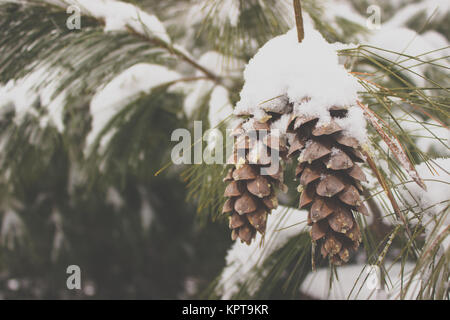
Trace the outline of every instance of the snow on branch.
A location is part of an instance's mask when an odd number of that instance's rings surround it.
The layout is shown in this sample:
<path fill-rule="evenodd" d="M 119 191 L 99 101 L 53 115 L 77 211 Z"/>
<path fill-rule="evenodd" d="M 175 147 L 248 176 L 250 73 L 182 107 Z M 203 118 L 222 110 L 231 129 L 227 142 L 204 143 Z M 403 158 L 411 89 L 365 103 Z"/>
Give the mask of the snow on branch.
<path fill-rule="evenodd" d="M 399 299 L 404 285 L 408 281 L 412 281 L 411 289 L 406 294 L 405 299 L 412 299 L 418 294 L 420 281 L 417 277 L 411 277 L 414 264 L 408 262 L 403 266 L 399 263 L 393 263 L 387 270 L 387 283 L 382 287 L 381 282 L 380 275 L 377 268 L 363 264 L 359 264 L 342 266 L 336 270 L 337 276 L 334 277 L 330 288 L 330 270 L 326 267 L 309 274 L 306 278 L 301 287 L 301 291 L 312 298 L 317 299 L 342 300 L 348 299 L 365 300 L 370 300 L 385 299 L 394 300 Z"/>
<path fill-rule="evenodd" d="M 92 117 L 92 128 L 87 138 L 87 151 L 89 152 L 91 147 L 99 136 L 103 129 L 117 113 L 121 111 L 124 107 L 139 95 L 143 93 L 148 94 L 154 87 L 180 79 L 181 77 L 177 72 L 170 70 L 163 66 L 143 63 L 139 63 L 129 68 L 120 74 L 111 81 L 103 88 L 97 92 L 91 101 L 90 106 L 90 110 Z M 102 140 L 102 144 L 107 143 L 107 137 L 106 140 Z"/>
<path fill-rule="evenodd" d="M 217 287 L 221 293 L 223 299 L 229 299 L 238 292 L 239 286 L 256 275 L 257 268 L 262 266 L 265 260 L 274 252 L 288 242 L 289 239 L 305 231 L 307 216 L 307 211 L 288 208 L 280 205 L 269 217 L 270 222 L 264 238 L 265 246 L 260 245 L 261 239 L 261 235 L 258 233 L 255 240 L 249 245 L 236 241 L 227 253 L 226 262 L 227 266 L 222 272 L 219 283 Z M 251 291 L 256 291 L 259 287 L 261 281 L 252 281 L 248 288 Z"/>
<path fill-rule="evenodd" d="M 160 46 L 166 49 L 204 74 L 209 78 L 217 82 L 220 80 L 217 76 L 196 62 L 181 45 L 173 44 L 163 24 L 157 17 L 142 10 L 132 4 L 114 0 L 44 0 L 47 2 L 64 8 L 70 5 L 79 6 L 84 13 L 103 21 L 105 25 L 104 31 L 128 31 L 137 35 L 144 39 Z"/>
<path fill-rule="evenodd" d="M 428 162 L 424 162 L 417 166 L 416 169 L 426 184 L 427 190 L 426 192 L 414 183 L 406 183 L 398 190 L 405 201 L 406 207 L 402 209 L 407 209 L 417 213 L 422 217 L 422 223 L 425 227 L 428 243 L 432 242 L 436 235 L 436 226 L 441 232 L 450 226 L 450 217 L 449 212 L 450 198 L 450 173 L 447 168 L 450 168 L 450 158 L 438 158 Z M 450 242 L 448 235 L 442 242 L 442 247 L 444 251 L 448 250 Z"/>
<path fill-rule="evenodd" d="M 204 79 L 191 84 L 184 84 L 182 85 L 187 93 L 183 108 L 187 117 L 191 118 L 202 104 L 202 100 L 209 94 L 212 94 L 209 103 L 210 107 L 209 114 L 209 118 L 211 127 L 215 127 L 224 120 L 228 118 L 232 113 L 232 107 L 229 98 L 229 93 L 226 87 L 215 83 L 208 79 Z M 239 77 L 244 63 L 240 60 L 225 56 L 215 51 L 206 51 L 198 60 L 199 64 L 212 71 L 216 75 L 221 78 Z M 195 76 L 199 77 L 203 75 L 202 70 L 197 70 Z"/>
<path fill-rule="evenodd" d="M 339 120 L 344 132 L 354 137 L 364 144 L 366 140 L 366 132 L 364 116 L 356 104 L 358 92 L 361 88 L 356 79 L 339 63 L 336 51 L 337 45 L 328 43 L 317 30 L 313 28 L 308 19 L 304 25 L 305 37 L 302 42 L 298 44 L 297 31 L 293 29 L 283 35 L 274 38 L 265 44 L 249 62 L 244 73 L 245 83 L 240 95 L 241 99 L 237 104 L 235 111 L 238 115 L 249 114 L 253 115 L 257 121 L 267 116 L 264 110 L 268 108 L 267 103 L 272 104 L 278 100 L 286 100 L 293 105 L 295 115 L 316 116 L 324 123 L 331 120 L 329 109 L 335 106 L 342 106 L 350 110 L 346 117 Z"/>
<path fill-rule="evenodd" d="M 170 43 L 171 41 L 163 25 L 157 17 L 142 10 L 132 4 L 114 0 L 46 0 L 48 3 L 58 5 L 62 7 L 67 7 L 71 5 L 77 6 L 81 9 L 83 13 L 104 21 L 105 27 L 104 31 L 127 31 L 127 28 L 131 28 L 135 32 L 144 36 L 154 37 L 166 43 Z"/>
<path fill-rule="evenodd" d="M 46 115 L 40 115 L 40 127 L 45 127 L 50 123 L 56 127 L 61 133 L 64 129 L 63 114 L 63 104 L 66 98 L 66 93 L 62 92 L 54 96 L 57 92 L 59 79 L 58 72 L 61 72 L 61 69 L 51 69 L 48 65 L 44 64 L 20 79 L 12 79 L 4 85 L 0 85 L 0 95 L 3 99 L 0 102 L 0 107 L 4 108 L 9 105 L 14 106 L 14 122 L 19 126 L 28 114 L 35 116 L 39 115 L 39 111 L 35 108 L 36 102 L 46 107 L 48 111 Z"/>

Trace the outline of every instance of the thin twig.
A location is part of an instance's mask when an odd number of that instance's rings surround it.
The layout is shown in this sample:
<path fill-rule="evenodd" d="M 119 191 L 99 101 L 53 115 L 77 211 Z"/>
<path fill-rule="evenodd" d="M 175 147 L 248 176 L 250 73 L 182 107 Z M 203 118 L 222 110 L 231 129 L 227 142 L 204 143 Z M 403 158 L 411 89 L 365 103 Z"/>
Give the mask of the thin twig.
<path fill-rule="evenodd" d="M 304 37 L 304 28 L 302 14 L 301 1 L 299 0 L 293 0 L 293 2 L 295 14 L 296 25 L 298 37 L 298 42 L 300 43 L 303 41 Z"/>
<path fill-rule="evenodd" d="M 371 196 L 370 191 L 364 187 L 363 194 L 366 200 L 367 205 L 369 208 L 373 216 L 373 220 L 370 226 L 373 230 L 377 239 L 377 240 L 382 239 L 392 230 L 383 221 L 383 215 L 373 196 Z"/>
<path fill-rule="evenodd" d="M 408 174 L 420 187 L 426 191 L 427 187 L 426 186 L 420 177 L 415 167 L 409 158 L 398 138 L 393 131 L 386 122 L 375 113 L 357 99 L 357 104 L 363 109 L 365 116 L 371 123 L 388 147 L 393 153 L 396 158 L 399 162 L 402 167 L 406 170 Z M 389 131 L 389 133 L 385 132 L 379 123 L 380 122 L 385 125 L 385 126 Z"/>

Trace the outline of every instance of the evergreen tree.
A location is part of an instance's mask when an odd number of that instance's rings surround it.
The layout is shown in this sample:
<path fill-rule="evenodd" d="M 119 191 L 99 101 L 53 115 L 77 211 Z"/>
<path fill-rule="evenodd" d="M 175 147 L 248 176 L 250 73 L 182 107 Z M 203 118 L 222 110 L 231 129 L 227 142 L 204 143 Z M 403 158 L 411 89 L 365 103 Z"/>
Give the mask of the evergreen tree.
<path fill-rule="evenodd" d="M 62 0 L 0 0 L 0 298 L 336 298 L 449 299 L 449 131 L 449 65 L 450 11 L 447 1 L 279 0 L 172 0 L 168 1 Z M 239 153 L 227 163 L 172 163 L 173 131 L 184 127 L 195 135 L 194 120 L 202 121 L 204 133 L 209 128 L 225 136 L 229 127 L 236 135 L 267 130 L 272 137 L 279 128 L 281 170 L 268 177 L 254 173 L 272 162 L 257 155 L 256 166 L 248 163 L 258 146 L 247 140 L 235 143 L 236 150 L 244 149 L 244 161 L 240 162 Z M 184 158 L 199 145 L 207 151 L 227 148 L 210 134 L 193 141 Z M 67 266 L 78 265 L 82 273 L 82 290 L 67 290 Z M 263 149 L 271 154 L 276 149 L 265 139 Z M 343 102 L 330 109 L 324 102 Z M 282 95 L 269 96 L 282 86 Z M 304 112 L 308 106 L 321 115 Z M 231 240 L 226 226 L 233 229 Z"/>

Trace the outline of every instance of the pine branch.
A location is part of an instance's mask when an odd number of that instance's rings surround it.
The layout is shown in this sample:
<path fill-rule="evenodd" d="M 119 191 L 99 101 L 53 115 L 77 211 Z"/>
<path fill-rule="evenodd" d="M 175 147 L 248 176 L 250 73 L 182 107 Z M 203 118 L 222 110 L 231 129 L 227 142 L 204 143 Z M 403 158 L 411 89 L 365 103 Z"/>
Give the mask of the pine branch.
<path fill-rule="evenodd" d="M 200 71 L 209 79 L 213 81 L 218 84 L 222 83 L 221 82 L 221 78 L 209 70 L 202 66 L 193 59 L 187 55 L 182 51 L 171 45 L 157 39 L 151 38 L 144 35 L 138 33 L 132 29 L 128 28 L 129 32 L 135 36 L 139 37 L 149 42 L 154 45 L 161 47 L 167 50 L 171 53 L 175 55 L 196 69 Z"/>

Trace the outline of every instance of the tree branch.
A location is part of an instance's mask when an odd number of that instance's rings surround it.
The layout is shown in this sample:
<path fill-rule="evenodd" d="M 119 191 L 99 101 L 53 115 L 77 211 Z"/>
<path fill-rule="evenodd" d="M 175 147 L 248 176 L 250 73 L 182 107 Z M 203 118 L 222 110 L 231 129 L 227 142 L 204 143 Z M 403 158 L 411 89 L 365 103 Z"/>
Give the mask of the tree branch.
<path fill-rule="evenodd" d="M 296 25 L 298 37 L 298 42 L 300 43 L 303 41 L 304 37 L 304 28 L 302 14 L 301 1 L 299 0 L 293 0 L 293 2 L 295 14 Z"/>
<path fill-rule="evenodd" d="M 163 48 L 167 50 L 175 55 L 192 66 L 196 69 L 202 72 L 208 79 L 212 80 L 217 83 L 221 83 L 221 78 L 199 64 L 181 51 L 168 44 L 167 43 L 156 38 L 151 38 L 137 32 L 133 28 L 127 27 L 128 31 L 132 34 L 146 41 Z"/>
<path fill-rule="evenodd" d="M 221 78 L 209 70 L 199 64 L 187 55 L 180 50 L 175 48 L 173 45 L 155 37 L 151 37 L 144 33 L 140 33 L 131 27 L 127 25 L 126 30 L 131 34 L 160 47 L 167 50 L 195 68 L 200 71 L 209 79 L 217 83 L 221 83 Z M 65 9 L 71 3 L 63 0 L 63 4 L 56 4 L 49 1 L 46 3 L 52 5 L 61 9 Z M 102 19 L 88 12 L 89 15 L 100 23 L 104 25 L 105 23 L 104 19 Z"/>

